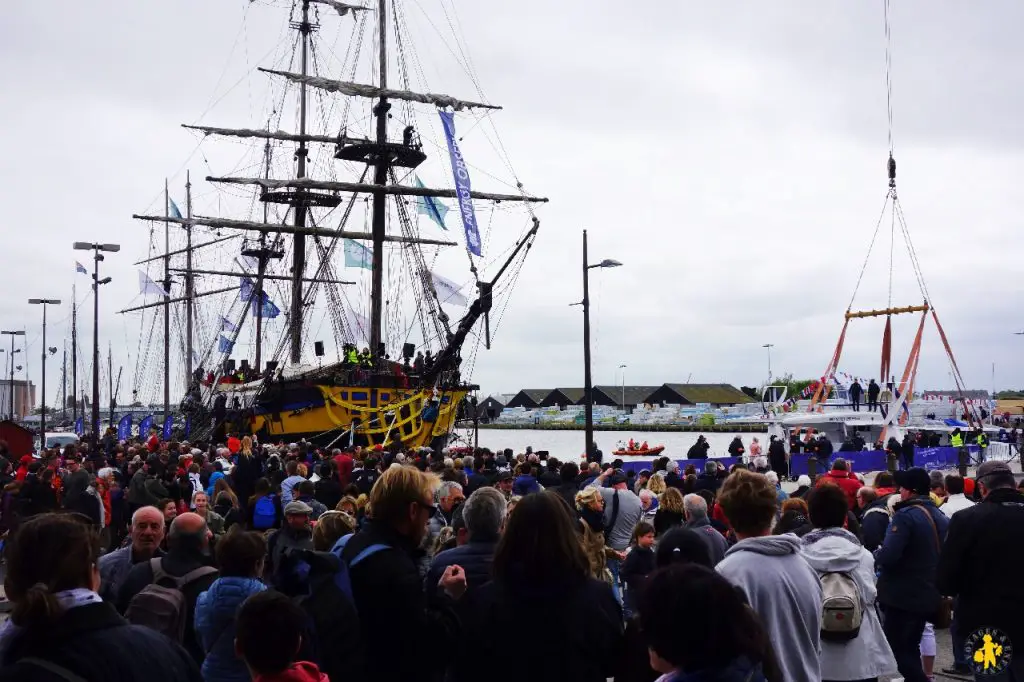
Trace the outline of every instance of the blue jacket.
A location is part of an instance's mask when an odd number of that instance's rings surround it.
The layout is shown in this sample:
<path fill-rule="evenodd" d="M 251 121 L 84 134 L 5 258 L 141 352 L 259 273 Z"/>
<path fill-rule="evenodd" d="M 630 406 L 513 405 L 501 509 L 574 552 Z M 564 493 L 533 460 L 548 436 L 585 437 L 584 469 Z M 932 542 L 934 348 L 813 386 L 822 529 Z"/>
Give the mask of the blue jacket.
<path fill-rule="evenodd" d="M 513 494 L 522 496 L 534 493 L 539 493 L 541 489 L 536 478 L 531 475 L 520 475 L 515 478 L 513 485 Z"/>
<path fill-rule="evenodd" d="M 249 596 L 267 589 L 263 583 L 256 579 L 237 577 L 222 577 L 213 582 L 209 589 L 199 595 L 195 612 L 195 629 L 206 654 L 201 670 L 204 682 L 249 682 L 250 676 L 245 664 L 236 657 L 234 650 L 235 628 L 235 616 L 240 605 Z"/>
<path fill-rule="evenodd" d="M 745 656 L 741 656 L 724 668 L 715 670 L 707 669 L 690 673 L 677 672 L 665 678 L 668 682 L 764 682 L 765 678 L 760 665 L 753 665 Z"/>
<path fill-rule="evenodd" d="M 871 503 L 865 508 L 861 518 L 861 526 L 864 548 L 872 552 L 882 546 L 890 521 L 887 503 L 889 498 L 886 496 Z"/>
<path fill-rule="evenodd" d="M 927 496 L 912 498 L 898 503 L 881 548 L 875 552 L 876 569 L 880 571 L 877 587 L 879 604 L 923 615 L 933 614 L 939 608 L 940 596 L 936 582 L 941 547 L 944 542 L 949 520 Z"/>
<path fill-rule="evenodd" d="M 438 593 L 437 584 L 448 565 L 458 565 L 462 567 L 466 574 L 468 590 L 473 591 L 491 580 L 491 569 L 493 557 L 497 546 L 497 539 L 493 541 L 471 541 L 463 545 L 438 553 L 431 561 L 425 584 L 428 596 L 432 598 Z"/>
<path fill-rule="evenodd" d="M 214 471 L 211 475 L 205 492 L 210 500 L 213 500 L 215 485 L 218 480 L 225 477 L 224 473 L 220 471 Z"/>

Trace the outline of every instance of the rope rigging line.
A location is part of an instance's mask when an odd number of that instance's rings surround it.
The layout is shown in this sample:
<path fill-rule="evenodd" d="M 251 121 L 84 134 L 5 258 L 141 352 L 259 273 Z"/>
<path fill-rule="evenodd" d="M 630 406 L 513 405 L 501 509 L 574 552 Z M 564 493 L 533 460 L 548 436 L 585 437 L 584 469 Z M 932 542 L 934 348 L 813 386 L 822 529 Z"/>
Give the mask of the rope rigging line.
<path fill-rule="evenodd" d="M 879 216 L 869 247 L 859 274 L 849 303 L 847 308 L 847 312 L 851 311 L 854 302 L 870 259 L 870 257 L 878 235 L 886 209 L 892 196 L 891 190 L 886 195 L 882 210 Z"/>
<path fill-rule="evenodd" d="M 894 150 L 893 135 L 893 118 L 892 95 L 892 59 L 890 13 L 890 0 L 884 0 L 885 39 L 886 41 L 885 58 L 886 62 L 886 82 L 888 125 L 888 143 L 891 156 Z"/>

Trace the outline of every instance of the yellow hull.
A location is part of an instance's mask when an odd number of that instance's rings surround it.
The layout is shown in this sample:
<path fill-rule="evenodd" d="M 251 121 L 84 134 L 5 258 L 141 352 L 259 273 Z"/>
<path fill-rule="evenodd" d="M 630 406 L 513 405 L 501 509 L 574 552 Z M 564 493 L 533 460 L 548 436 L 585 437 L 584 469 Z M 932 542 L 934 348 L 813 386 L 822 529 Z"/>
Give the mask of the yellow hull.
<path fill-rule="evenodd" d="M 449 434 L 454 428 L 459 405 L 469 392 L 465 389 L 440 390 L 435 396 L 433 389 L 405 389 L 315 385 L 312 389 L 323 397 L 309 404 L 275 409 L 268 406 L 265 412 L 258 411 L 253 418 L 252 430 L 274 440 L 292 441 L 302 438 L 324 444 L 347 444 L 353 436 L 356 443 L 366 446 L 401 444 L 405 448 L 430 447 L 436 438 Z"/>

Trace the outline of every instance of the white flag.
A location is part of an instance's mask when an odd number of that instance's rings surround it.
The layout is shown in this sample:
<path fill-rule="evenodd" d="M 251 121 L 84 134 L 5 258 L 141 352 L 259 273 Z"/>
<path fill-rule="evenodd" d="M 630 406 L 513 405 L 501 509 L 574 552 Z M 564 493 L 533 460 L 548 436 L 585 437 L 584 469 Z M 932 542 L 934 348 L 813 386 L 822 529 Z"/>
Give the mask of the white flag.
<path fill-rule="evenodd" d="M 353 337 L 350 341 L 358 346 L 367 345 L 370 334 L 370 323 L 369 318 L 349 308 L 345 312 L 346 322 Z"/>
<path fill-rule="evenodd" d="M 431 272 L 431 276 L 438 299 L 442 303 L 449 303 L 455 305 L 466 305 L 468 300 L 460 291 L 461 287 L 455 283 L 435 273 Z"/>
<path fill-rule="evenodd" d="M 152 279 L 143 270 L 138 270 L 140 294 L 144 295 L 149 294 L 157 294 L 166 297 L 170 294 L 159 284 Z"/>

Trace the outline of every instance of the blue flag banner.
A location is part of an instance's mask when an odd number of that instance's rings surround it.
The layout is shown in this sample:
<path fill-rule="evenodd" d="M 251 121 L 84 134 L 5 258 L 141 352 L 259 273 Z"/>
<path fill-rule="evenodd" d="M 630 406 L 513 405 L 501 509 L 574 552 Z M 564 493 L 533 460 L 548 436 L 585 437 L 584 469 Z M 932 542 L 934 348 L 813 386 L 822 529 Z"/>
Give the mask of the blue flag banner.
<path fill-rule="evenodd" d="M 280 313 L 280 309 L 264 294 L 262 306 L 257 307 L 257 303 L 254 299 L 251 304 L 252 308 L 252 313 L 255 317 L 258 313 L 262 318 L 269 319 L 276 318 Z"/>
<path fill-rule="evenodd" d="M 148 415 L 141 420 L 139 424 L 139 429 L 138 434 L 140 438 L 146 438 L 152 428 L 154 419 L 153 415 Z"/>
<path fill-rule="evenodd" d="M 80 437 L 84 435 L 84 418 L 80 417 L 75 423 L 74 428 L 75 433 Z"/>
<path fill-rule="evenodd" d="M 444 219 L 449 209 L 446 205 L 434 197 L 425 196 L 415 198 L 418 213 L 427 215 L 432 220 L 443 230 L 447 230 Z M 415 186 L 421 188 L 425 187 L 418 175 L 413 177 Z"/>
<path fill-rule="evenodd" d="M 117 429 L 117 436 L 119 441 L 123 441 L 130 438 L 131 426 L 132 419 L 130 414 L 125 414 L 119 421 Z"/>
<path fill-rule="evenodd" d="M 363 245 L 351 239 L 346 238 L 344 241 L 344 253 L 345 267 L 357 267 L 372 270 L 372 251 Z"/>
<path fill-rule="evenodd" d="M 182 219 L 182 215 L 178 207 L 173 200 L 169 198 L 169 216 L 175 218 Z"/>
<path fill-rule="evenodd" d="M 231 332 L 236 331 L 237 327 L 230 321 L 226 317 L 222 317 L 222 331 L 229 331 Z"/>
<path fill-rule="evenodd" d="M 162 437 L 164 441 L 170 440 L 172 431 L 173 423 L 173 415 L 167 415 L 165 418 L 162 431 Z"/>
<path fill-rule="evenodd" d="M 253 281 L 247 277 L 242 277 L 240 285 L 240 299 L 243 301 L 249 301 L 252 297 L 255 287 Z"/>
<path fill-rule="evenodd" d="M 218 351 L 224 353 L 229 353 L 232 351 L 234 343 L 229 339 L 222 334 L 219 338 L 218 347 Z"/>
<path fill-rule="evenodd" d="M 87 274 L 88 274 L 87 270 L 86 269 L 81 263 L 76 261 L 75 263 L 76 269 L 76 273 Z"/>
<path fill-rule="evenodd" d="M 445 132 L 450 153 L 452 168 L 460 212 L 462 216 L 468 249 L 473 255 L 482 256 L 480 237 L 471 196 L 471 183 L 469 173 L 455 137 L 454 112 L 439 111 Z"/>

